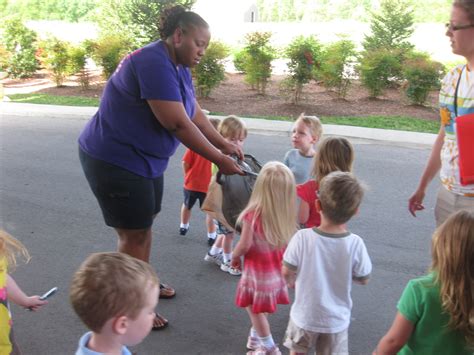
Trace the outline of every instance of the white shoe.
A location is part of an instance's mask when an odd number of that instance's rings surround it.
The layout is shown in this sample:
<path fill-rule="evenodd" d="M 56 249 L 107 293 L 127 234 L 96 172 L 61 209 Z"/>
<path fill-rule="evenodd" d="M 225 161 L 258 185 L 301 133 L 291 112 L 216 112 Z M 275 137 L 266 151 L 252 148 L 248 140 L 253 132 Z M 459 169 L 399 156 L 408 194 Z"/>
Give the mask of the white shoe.
<path fill-rule="evenodd" d="M 234 276 L 239 276 L 241 275 L 241 271 L 239 269 L 232 267 L 230 262 L 225 263 L 223 262 L 220 267 L 221 270 L 230 274 Z"/>
<path fill-rule="evenodd" d="M 248 350 L 252 350 L 254 351 L 259 349 L 261 345 L 260 339 L 256 337 L 249 336 L 248 339 L 247 344 L 246 346 Z"/>
<path fill-rule="evenodd" d="M 247 355 L 282 355 L 281 351 L 279 350 L 278 346 L 275 345 L 273 348 L 269 349 L 265 348 L 262 346 L 256 350 L 247 352 Z"/>
<path fill-rule="evenodd" d="M 221 266 L 223 263 L 223 257 L 222 253 L 220 253 L 213 255 L 207 253 L 205 257 L 204 258 L 205 261 L 214 263 L 219 266 Z"/>

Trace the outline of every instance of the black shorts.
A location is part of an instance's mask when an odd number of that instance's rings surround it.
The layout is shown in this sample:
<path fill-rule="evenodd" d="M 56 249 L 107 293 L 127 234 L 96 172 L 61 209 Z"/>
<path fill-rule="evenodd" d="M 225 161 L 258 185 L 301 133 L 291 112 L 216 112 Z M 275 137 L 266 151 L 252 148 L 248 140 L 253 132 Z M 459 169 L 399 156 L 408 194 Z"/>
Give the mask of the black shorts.
<path fill-rule="evenodd" d="M 184 205 L 185 205 L 187 209 L 191 210 L 195 204 L 198 199 L 199 201 L 199 206 L 202 207 L 202 205 L 206 196 L 206 193 L 195 191 L 184 189 L 183 188 L 184 198 Z"/>
<path fill-rule="evenodd" d="M 137 175 L 127 170 L 117 166 L 92 157 L 79 148 L 79 156 L 82 167 L 89 184 L 100 206 L 106 224 L 111 227 L 125 229 L 146 229 L 151 227 L 156 214 L 160 212 L 163 193 L 163 189 L 164 179 L 163 175 L 155 179 L 147 178 Z"/>

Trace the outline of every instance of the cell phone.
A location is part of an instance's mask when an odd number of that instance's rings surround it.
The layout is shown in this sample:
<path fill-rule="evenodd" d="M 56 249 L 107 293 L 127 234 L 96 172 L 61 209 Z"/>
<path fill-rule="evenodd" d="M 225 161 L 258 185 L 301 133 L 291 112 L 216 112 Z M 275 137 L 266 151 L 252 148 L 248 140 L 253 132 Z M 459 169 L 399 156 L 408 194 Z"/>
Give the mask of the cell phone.
<path fill-rule="evenodd" d="M 58 291 L 58 287 L 54 287 L 48 291 L 41 296 L 40 295 L 40 300 L 45 300 L 52 296 Z"/>

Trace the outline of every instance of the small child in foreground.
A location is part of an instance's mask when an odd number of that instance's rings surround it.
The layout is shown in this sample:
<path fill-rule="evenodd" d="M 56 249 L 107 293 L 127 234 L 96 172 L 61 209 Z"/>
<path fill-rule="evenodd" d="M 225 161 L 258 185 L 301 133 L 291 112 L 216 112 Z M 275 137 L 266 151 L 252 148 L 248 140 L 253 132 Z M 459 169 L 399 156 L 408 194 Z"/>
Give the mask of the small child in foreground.
<path fill-rule="evenodd" d="M 19 255 L 23 257 L 28 261 L 30 256 L 23 244 L 3 230 L 0 230 L 0 354 L 20 353 L 17 345 L 13 337 L 11 315 L 8 300 L 22 307 L 35 311 L 49 302 L 41 300 L 39 295 L 27 296 L 17 284 L 13 278 L 9 275 L 8 271 L 12 269 L 16 266 L 16 256 Z"/>
<path fill-rule="evenodd" d="M 211 178 L 212 172 L 211 162 L 188 148 L 185 153 L 182 159 L 184 178 L 184 185 L 183 189 L 184 197 L 184 201 L 181 210 L 181 219 L 179 231 L 180 235 L 186 235 L 189 229 L 189 223 L 191 216 L 191 210 L 198 199 L 200 207 L 201 207 L 206 196 Z M 208 244 L 211 247 L 216 238 L 216 227 L 212 218 L 208 215 L 206 215 L 206 220 Z M 209 120 L 217 130 L 220 120 L 216 118 L 210 118 Z"/>
<path fill-rule="evenodd" d="M 321 223 L 319 227 L 300 230 L 292 237 L 284 254 L 282 272 L 290 288 L 295 288 L 295 299 L 290 312 L 290 318 L 286 333 L 284 345 L 290 349 L 292 355 L 305 354 L 313 347 L 318 354 L 348 354 L 348 330 L 351 318 L 352 301 L 351 296 L 352 282 L 367 285 L 372 269 L 372 265 L 363 240 L 346 229 L 346 224 L 357 212 L 363 196 L 363 187 L 351 173 L 337 171 L 327 175 L 321 182 L 316 207 L 321 215 Z"/>
<path fill-rule="evenodd" d="M 248 205 L 240 215 L 238 221 L 242 227 L 241 237 L 234 250 L 232 262 L 233 267 L 241 269 L 241 257 L 244 256 L 244 267 L 241 279 L 237 287 L 236 298 L 236 305 L 246 309 L 252 325 L 247 342 L 247 347 L 250 351 L 246 355 L 282 355 L 273 339 L 267 314 L 276 312 L 278 304 L 289 304 L 288 290 L 281 272 L 282 257 L 286 246 L 291 237 L 296 230 L 296 200 L 294 176 L 286 166 L 279 162 L 269 162 L 264 165 L 257 178 Z"/>
<path fill-rule="evenodd" d="M 138 344 L 148 335 L 152 328 L 159 292 L 159 281 L 156 274 L 149 264 L 125 254 L 116 252 L 94 253 L 85 260 L 73 276 L 70 292 L 70 300 L 75 312 L 87 327 L 91 330 L 81 337 L 76 355 L 103 354 L 132 355 L 126 346 L 132 346 Z"/>
<path fill-rule="evenodd" d="M 311 168 L 314 156 L 316 152 L 315 147 L 322 135 L 322 126 L 320 120 L 315 116 L 305 116 L 303 112 L 294 123 L 291 138 L 293 148 L 286 153 L 283 162 L 293 173 L 297 184 L 301 184 L 305 182 L 310 178 Z"/>
<path fill-rule="evenodd" d="M 474 211 L 461 210 L 451 215 L 435 232 L 432 241 L 432 259 L 431 272 L 426 275 L 409 281 L 398 303 L 398 310 L 393 323 L 386 335 L 382 338 L 373 355 L 399 354 L 403 355 L 416 354 L 472 355 L 474 350 Z"/>

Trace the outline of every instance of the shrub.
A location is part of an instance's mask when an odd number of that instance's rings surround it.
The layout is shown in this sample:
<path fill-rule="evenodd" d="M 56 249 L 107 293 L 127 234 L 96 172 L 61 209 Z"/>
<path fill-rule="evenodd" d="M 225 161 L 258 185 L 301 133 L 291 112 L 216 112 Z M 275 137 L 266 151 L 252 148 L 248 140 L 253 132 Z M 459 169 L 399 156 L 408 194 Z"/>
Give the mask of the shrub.
<path fill-rule="evenodd" d="M 444 73 L 444 67 L 441 63 L 431 60 L 427 55 L 420 53 L 412 53 L 403 64 L 403 74 L 406 81 L 404 88 L 405 93 L 410 102 L 417 105 L 423 105 L 426 101 L 430 91 L 438 87 L 440 82 L 441 77 Z"/>
<path fill-rule="evenodd" d="M 371 34 L 366 36 L 364 40 L 363 45 L 365 51 L 372 51 L 378 49 L 399 49 L 406 50 L 414 47 L 407 40 L 414 33 L 414 17 L 413 10 L 407 0 L 381 0 L 380 12 L 376 13 L 372 13 L 370 28 L 371 28 Z"/>
<path fill-rule="evenodd" d="M 0 71 L 6 71 L 7 67 L 8 69 L 8 64 L 10 60 L 10 55 L 11 55 L 4 46 L 0 44 Z"/>
<path fill-rule="evenodd" d="M 246 35 L 246 45 L 244 49 L 247 54 L 244 66 L 245 70 L 245 81 L 251 85 L 252 89 L 256 89 L 258 93 L 264 95 L 267 84 L 272 72 L 271 63 L 276 56 L 276 52 L 274 48 L 270 46 L 269 41 L 271 36 L 271 32 L 254 32 Z"/>
<path fill-rule="evenodd" d="M 234 54 L 233 63 L 235 68 L 238 72 L 245 73 L 245 65 L 248 60 L 248 53 L 243 49 L 239 51 L 238 51 L 235 53 Z"/>
<path fill-rule="evenodd" d="M 19 18 L 14 18 L 9 20 L 5 21 L 4 27 L 3 40 L 7 51 L 10 52 L 7 68 L 8 73 L 15 77 L 22 78 L 31 77 L 36 71 L 38 66 L 38 62 L 35 56 L 37 36 L 35 32 L 25 27 Z"/>
<path fill-rule="evenodd" d="M 87 60 L 90 56 L 90 52 L 88 50 L 88 44 L 91 42 L 84 42 L 77 46 L 71 47 L 70 52 L 70 56 L 71 72 L 77 74 L 79 79 L 80 84 L 83 89 L 88 89 L 90 85 L 90 73 L 87 67 Z"/>
<path fill-rule="evenodd" d="M 44 49 L 43 60 L 46 67 L 52 74 L 55 83 L 58 87 L 62 86 L 65 79 L 68 75 L 72 74 L 69 51 L 70 53 L 71 46 L 69 42 L 63 41 L 53 37 L 44 42 Z"/>
<path fill-rule="evenodd" d="M 344 98 L 346 97 L 353 74 L 353 69 L 351 65 L 356 59 L 356 55 L 355 44 L 349 40 L 343 39 L 327 46 L 324 51 L 321 62 L 321 66 L 318 72 L 318 76 L 324 86 L 328 88 L 335 89 L 339 97 Z"/>
<path fill-rule="evenodd" d="M 358 69 L 363 86 L 367 88 L 369 92 L 369 96 L 374 98 L 381 95 L 383 92 L 389 85 L 392 80 L 399 78 L 401 70 L 401 63 L 399 53 L 400 52 L 387 50 L 376 50 L 372 51 L 368 51 L 364 52 L 360 60 L 360 64 Z"/>
<path fill-rule="evenodd" d="M 94 45 L 93 57 L 100 66 L 102 66 L 104 79 L 108 79 L 113 73 L 123 57 L 130 49 L 130 45 L 128 41 L 124 38 L 119 35 L 107 35 L 100 37 L 98 41 Z"/>
<path fill-rule="evenodd" d="M 216 41 L 215 42 L 211 42 L 200 62 L 194 69 L 193 71 L 196 81 L 197 94 L 201 97 L 208 97 L 213 88 L 219 85 L 225 78 L 225 70 L 223 60 L 227 57 L 229 50 L 223 43 Z"/>
<path fill-rule="evenodd" d="M 292 91 L 292 102 L 296 104 L 299 100 L 304 85 L 315 78 L 315 68 L 320 65 L 321 58 L 321 46 L 317 39 L 312 36 L 306 37 L 300 36 L 293 40 L 284 51 L 285 56 L 289 58 L 288 68 L 289 70 L 289 76 L 285 80 L 281 88 Z"/>

